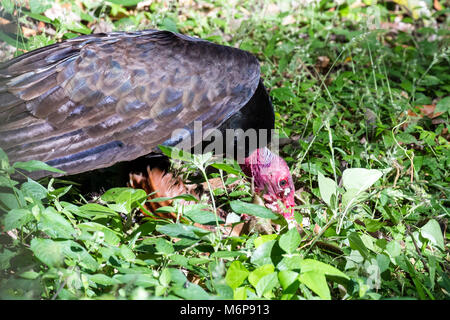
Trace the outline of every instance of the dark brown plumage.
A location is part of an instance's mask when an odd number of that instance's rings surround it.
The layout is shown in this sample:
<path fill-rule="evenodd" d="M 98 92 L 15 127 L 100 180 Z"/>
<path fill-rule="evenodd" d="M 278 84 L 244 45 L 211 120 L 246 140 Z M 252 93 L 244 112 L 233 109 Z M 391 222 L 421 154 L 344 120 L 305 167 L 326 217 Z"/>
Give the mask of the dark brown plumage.
<path fill-rule="evenodd" d="M 82 36 L 32 51 L 0 65 L 0 147 L 6 151 L 12 161 L 40 160 L 71 174 L 109 166 L 120 161 L 131 160 L 154 151 L 158 144 L 174 144 L 185 137 L 170 140 L 173 129 L 181 128 L 191 129 L 195 120 L 203 120 L 203 130 L 218 127 L 243 107 L 252 97 L 260 83 L 259 65 L 256 58 L 245 51 L 166 31 L 148 30 L 137 32 L 119 32 Z M 264 124 L 268 129 L 273 128 L 270 101 L 266 93 L 269 113 L 268 125 Z"/>

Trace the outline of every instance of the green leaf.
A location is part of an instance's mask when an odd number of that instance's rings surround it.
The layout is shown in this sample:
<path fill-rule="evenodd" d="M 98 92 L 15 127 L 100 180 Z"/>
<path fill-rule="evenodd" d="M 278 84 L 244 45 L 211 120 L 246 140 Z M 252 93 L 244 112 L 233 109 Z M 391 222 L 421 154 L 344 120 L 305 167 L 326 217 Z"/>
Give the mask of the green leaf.
<path fill-rule="evenodd" d="M 238 200 L 234 200 L 230 202 L 231 209 L 236 213 L 252 215 L 255 216 L 263 218 L 272 219 L 276 219 L 280 216 L 274 213 L 269 209 L 265 207 L 255 204 L 244 202 Z"/>
<path fill-rule="evenodd" d="M 264 235 L 260 236 L 254 240 L 254 244 L 255 248 L 257 248 L 264 243 L 273 240 L 274 240 L 279 236 L 276 234 L 267 234 L 269 235 Z"/>
<path fill-rule="evenodd" d="M 289 286 L 295 282 L 295 280 L 297 280 L 299 273 L 293 271 L 287 270 L 281 270 L 283 271 L 278 272 L 278 279 L 283 289 L 284 290 L 288 289 Z"/>
<path fill-rule="evenodd" d="M 66 239 L 73 238 L 74 235 L 76 235 L 76 231 L 71 224 L 63 215 L 59 213 L 52 207 L 47 207 L 40 215 L 39 228 L 48 235 L 53 238 L 64 238 Z"/>
<path fill-rule="evenodd" d="M 159 232 L 167 235 L 173 237 L 192 239 L 199 239 L 199 235 L 205 235 L 211 232 L 194 226 L 189 226 L 184 224 L 176 223 L 172 224 L 162 225 L 157 226 L 156 229 Z"/>
<path fill-rule="evenodd" d="M 234 290 L 234 294 L 233 297 L 234 300 L 245 300 L 247 297 L 247 287 L 243 286 L 245 287 L 239 287 Z"/>
<path fill-rule="evenodd" d="M 62 265 L 64 258 L 63 249 L 65 245 L 64 242 L 56 241 L 49 239 L 35 238 L 31 240 L 30 248 L 36 257 L 38 259 L 48 266 L 51 267 L 57 267 Z"/>
<path fill-rule="evenodd" d="M 196 284 L 188 282 L 187 284 L 186 282 L 186 287 L 174 288 L 173 291 L 174 293 L 184 299 L 191 300 L 207 300 L 210 298 L 209 295 L 203 288 Z"/>
<path fill-rule="evenodd" d="M 0 251 L 0 270 L 3 270 L 1 271 L 8 269 L 10 266 L 10 261 L 13 257 L 17 255 L 17 253 L 9 250 L 8 249 L 4 249 L 1 253 Z"/>
<path fill-rule="evenodd" d="M 380 171 L 375 169 L 355 168 L 349 168 L 351 169 L 346 169 L 343 173 L 342 177 L 343 181 L 343 185 L 347 190 L 352 189 L 356 189 L 360 193 L 368 189 L 377 181 L 382 177 L 383 173 Z"/>
<path fill-rule="evenodd" d="M 104 236 L 104 241 L 108 244 L 115 246 L 119 244 L 121 239 L 120 240 L 119 233 L 118 233 L 101 224 L 94 222 L 85 222 L 87 223 L 82 223 L 78 225 L 79 229 L 85 232 L 96 232 Z"/>
<path fill-rule="evenodd" d="M 269 274 L 273 273 L 275 270 L 275 268 L 273 264 L 268 264 L 266 265 L 260 266 L 250 273 L 248 279 L 251 285 L 252 284 L 255 288 L 260 279 Z"/>
<path fill-rule="evenodd" d="M 428 239 L 434 245 L 442 250 L 444 250 L 444 241 L 442 232 L 438 222 L 434 219 L 430 219 L 420 230 L 422 237 Z"/>
<path fill-rule="evenodd" d="M 40 171 L 42 170 L 57 173 L 65 174 L 65 172 L 59 169 L 55 168 L 52 167 L 43 162 L 36 160 L 29 160 L 31 161 L 23 162 L 14 162 L 13 167 L 17 169 L 21 169 L 25 170 L 29 172 Z"/>
<path fill-rule="evenodd" d="M 276 88 L 271 90 L 271 96 L 272 96 L 278 100 L 283 102 L 284 101 L 288 101 L 293 98 L 295 98 L 295 95 L 290 88 L 286 87 L 282 87 L 280 88 Z"/>
<path fill-rule="evenodd" d="M 284 256 L 281 261 L 277 264 L 277 269 L 280 270 L 298 270 L 300 269 L 300 265 L 303 260 L 301 256 L 297 254 L 290 256 Z"/>
<path fill-rule="evenodd" d="M 382 273 L 388 269 L 389 268 L 390 260 L 388 256 L 384 254 L 378 254 L 376 258 L 377 263 L 380 270 L 380 273 Z"/>
<path fill-rule="evenodd" d="M 348 238 L 350 245 L 351 248 L 359 251 L 362 256 L 367 259 L 369 259 L 369 253 L 366 247 L 361 239 L 358 234 L 359 233 L 353 232 L 348 235 Z"/>
<path fill-rule="evenodd" d="M 194 222 L 205 225 L 215 225 L 216 223 L 216 217 L 214 213 L 209 211 L 196 208 L 193 208 L 195 209 L 185 211 L 183 214 L 184 217 L 186 217 Z M 224 221 L 222 219 L 218 218 L 218 222 L 223 225 Z"/>
<path fill-rule="evenodd" d="M 311 271 L 319 272 L 325 275 L 330 276 L 338 277 L 348 279 L 350 278 L 344 273 L 338 269 L 332 266 L 316 260 L 310 259 L 303 259 L 299 264 L 300 270 L 301 268 L 301 273 L 308 272 L 313 272 Z"/>
<path fill-rule="evenodd" d="M 251 257 L 251 263 L 256 264 L 254 265 L 260 266 L 273 263 L 271 257 L 271 255 L 272 249 L 276 241 L 275 240 L 271 240 L 271 241 L 266 242 L 259 246 L 253 253 Z"/>
<path fill-rule="evenodd" d="M 123 243 L 120 247 L 120 255 L 128 262 L 132 262 L 134 261 L 136 257 L 134 253 L 129 247 L 124 244 Z"/>
<path fill-rule="evenodd" d="M 121 282 L 116 279 L 112 278 L 104 274 L 95 274 L 91 275 L 89 274 L 85 274 L 89 280 L 93 282 L 101 285 L 108 286 L 118 284 Z"/>
<path fill-rule="evenodd" d="M 167 241 L 166 239 L 158 238 L 159 239 L 155 239 L 155 247 L 158 252 L 165 254 L 171 254 L 175 251 L 173 246 L 171 242 Z"/>
<path fill-rule="evenodd" d="M 318 175 L 318 177 L 319 189 L 322 200 L 329 206 L 331 206 L 331 198 L 333 194 L 336 198 L 337 196 L 337 185 L 335 181 L 329 178 L 326 178 L 319 170 Z"/>
<path fill-rule="evenodd" d="M 4 219 L 4 225 L 5 231 L 8 231 L 13 229 L 20 228 L 35 219 L 31 211 L 27 209 L 11 209 L 6 215 Z"/>
<path fill-rule="evenodd" d="M 279 241 L 279 245 L 285 252 L 290 253 L 294 253 L 300 244 L 301 240 L 300 234 L 296 228 L 293 228 L 281 236 Z"/>
<path fill-rule="evenodd" d="M 194 158 L 193 157 L 189 152 L 187 152 L 175 147 L 166 146 L 162 145 L 158 145 L 158 147 L 161 151 L 164 154 L 168 157 L 172 159 L 184 161 L 190 163 L 192 163 Z"/>
<path fill-rule="evenodd" d="M 245 267 L 240 261 L 236 260 L 231 263 L 227 271 L 225 278 L 226 283 L 232 288 L 235 289 L 239 287 L 245 280 L 248 276 L 249 272 Z"/>
<path fill-rule="evenodd" d="M 364 223 L 368 232 L 374 232 L 380 229 L 386 224 L 385 222 L 381 222 L 377 220 L 371 219 L 364 219 Z"/>
<path fill-rule="evenodd" d="M 38 183 L 30 179 L 28 179 L 28 181 L 22 184 L 21 188 L 20 188 L 24 195 L 32 198 L 36 200 L 40 200 L 46 198 L 47 196 L 48 190 L 44 187 Z"/>
<path fill-rule="evenodd" d="M 233 258 L 239 256 L 246 256 L 246 253 L 238 251 L 218 251 L 211 254 L 211 257 L 224 258 Z"/>
<path fill-rule="evenodd" d="M 442 99 L 436 104 L 435 113 L 441 112 L 446 113 L 444 112 L 450 113 L 450 96 L 447 96 Z"/>
<path fill-rule="evenodd" d="M 400 255 L 402 250 L 401 246 L 398 241 L 394 240 L 392 241 L 390 241 L 386 246 L 386 250 L 392 259 Z"/>
<path fill-rule="evenodd" d="M 258 296 L 260 297 L 269 292 L 275 287 L 279 284 L 278 281 L 277 273 L 276 272 L 272 272 L 272 273 L 266 275 L 259 280 L 255 287 Z"/>
<path fill-rule="evenodd" d="M 298 278 L 300 282 L 304 284 L 321 298 L 326 300 L 330 300 L 331 298 L 330 292 L 327 284 L 326 279 L 324 274 L 316 271 L 308 271 L 300 274 Z"/>
<path fill-rule="evenodd" d="M 114 216 L 120 216 L 117 212 L 112 209 L 109 208 L 95 203 L 88 203 L 78 208 L 78 210 L 81 215 L 90 217 L 94 219 L 103 218 Z M 73 213 L 77 214 L 76 212 Z"/>
<path fill-rule="evenodd" d="M 159 282 L 164 286 L 168 286 L 170 284 L 171 280 L 171 273 L 169 269 L 167 268 L 165 268 L 161 273 L 159 278 Z"/>
<path fill-rule="evenodd" d="M 210 165 L 217 169 L 218 169 L 222 170 L 230 174 L 239 175 L 241 172 L 241 170 L 235 167 L 228 164 L 222 163 L 214 163 Z"/>
<path fill-rule="evenodd" d="M 48 1 L 38 0 L 29 0 L 29 6 L 32 13 L 39 14 L 43 12 L 52 6 Z"/>
<path fill-rule="evenodd" d="M 140 2 L 144 0 L 105 0 L 108 2 L 119 5 L 126 6 L 124 7 L 131 6 L 135 6 Z"/>
<path fill-rule="evenodd" d="M 129 273 L 127 274 L 117 274 L 113 276 L 113 279 L 118 281 L 123 284 L 130 285 L 128 284 L 133 284 L 140 287 L 144 288 L 153 287 L 159 285 L 159 281 L 152 276 L 151 274 L 137 273 Z"/>

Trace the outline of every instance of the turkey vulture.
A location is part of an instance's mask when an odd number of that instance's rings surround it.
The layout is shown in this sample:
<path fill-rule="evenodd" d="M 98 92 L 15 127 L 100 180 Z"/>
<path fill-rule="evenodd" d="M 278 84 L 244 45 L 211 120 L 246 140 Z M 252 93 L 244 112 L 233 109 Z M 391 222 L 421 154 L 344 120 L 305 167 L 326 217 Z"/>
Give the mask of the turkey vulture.
<path fill-rule="evenodd" d="M 8 155 L 11 161 L 40 160 L 69 174 L 74 174 L 111 166 L 118 162 L 132 160 L 156 151 L 159 144 L 174 145 L 193 135 L 194 121 L 201 121 L 203 130 L 218 128 L 222 133 L 227 129 L 273 129 L 274 115 L 272 104 L 261 79 L 258 59 L 246 51 L 167 31 L 146 30 L 144 31 L 103 33 L 81 36 L 31 51 L 6 62 L 0 64 L 0 146 Z M 291 175 L 285 161 L 261 144 L 257 149 L 246 150 L 246 157 L 241 166 L 247 175 L 254 178 L 256 190 L 265 193 L 264 198 L 268 205 L 291 218 L 294 201 L 294 188 Z M 184 134 L 173 137 L 174 129 L 184 129 Z M 278 199 L 286 208 L 280 210 Z M 40 172 L 40 176 L 48 175 L 48 172 Z M 240 137 L 234 136 L 233 144 Z"/>

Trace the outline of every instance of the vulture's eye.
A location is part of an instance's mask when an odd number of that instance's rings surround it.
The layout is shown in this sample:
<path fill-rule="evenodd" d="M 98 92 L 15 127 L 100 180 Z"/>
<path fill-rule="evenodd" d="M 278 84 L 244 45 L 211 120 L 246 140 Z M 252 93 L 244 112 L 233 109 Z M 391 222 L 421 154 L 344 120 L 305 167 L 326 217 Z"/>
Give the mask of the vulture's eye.
<path fill-rule="evenodd" d="M 287 181 L 288 180 L 284 179 L 280 181 L 279 184 L 281 187 L 285 187 L 287 185 Z"/>

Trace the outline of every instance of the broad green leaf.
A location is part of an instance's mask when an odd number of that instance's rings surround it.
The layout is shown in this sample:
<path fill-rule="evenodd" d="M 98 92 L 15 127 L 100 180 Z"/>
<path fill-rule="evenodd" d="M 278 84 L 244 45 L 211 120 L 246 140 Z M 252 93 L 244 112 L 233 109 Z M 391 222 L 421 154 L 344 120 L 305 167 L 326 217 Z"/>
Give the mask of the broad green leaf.
<path fill-rule="evenodd" d="M 442 232 L 438 222 L 434 219 L 430 219 L 421 229 L 420 228 L 422 237 L 426 238 L 427 239 L 436 246 L 441 249 L 444 250 L 444 241 Z"/>
<path fill-rule="evenodd" d="M 62 242 L 63 246 L 63 251 L 65 256 L 73 260 L 84 268 L 85 268 L 92 272 L 96 271 L 98 269 L 99 265 L 95 259 L 91 256 L 85 248 L 78 243 L 72 240 L 66 240 Z"/>
<path fill-rule="evenodd" d="M 104 236 L 104 238 L 105 242 L 109 244 L 114 246 L 119 244 L 121 239 L 120 240 L 119 233 L 118 233 L 103 225 L 95 222 L 86 222 L 78 225 L 78 228 L 83 231 L 88 232 L 95 232 L 99 233 Z"/>
<path fill-rule="evenodd" d="M 38 171 L 42 170 L 51 172 L 64 174 L 65 172 L 59 169 L 55 168 L 52 167 L 43 162 L 36 160 L 29 160 L 31 161 L 23 162 L 14 162 L 13 167 L 17 169 L 21 169 L 25 170 L 29 172 Z"/>
<path fill-rule="evenodd" d="M 201 287 L 198 285 L 193 283 L 187 282 L 189 283 L 186 283 L 185 287 L 173 288 L 173 293 L 180 297 L 184 299 L 191 300 L 209 300 L 210 298 L 209 294 Z"/>
<path fill-rule="evenodd" d="M 118 284 L 121 282 L 116 279 L 112 278 L 104 274 L 98 273 L 99 274 L 95 274 L 89 275 L 91 274 L 86 274 L 87 278 L 91 281 L 98 284 L 102 285 L 107 286 Z"/>
<path fill-rule="evenodd" d="M 167 268 L 165 268 L 161 273 L 159 278 L 159 282 L 164 286 L 168 286 L 170 284 L 171 280 L 171 273 L 169 269 Z"/>
<path fill-rule="evenodd" d="M 192 162 L 193 160 L 193 155 L 188 152 L 182 150 L 175 147 L 166 146 L 162 145 L 158 145 L 158 147 L 161 151 L 164 154 L 168 157 L 172 159 L 179 160 L 187 162 Z"/>
<path fill-rule="evenodd" d="M 55 241 L 48 239 L 35 238 L 31 240 L 30 248 L 31 250 L 37 258 L 45 264 L 50 267 L 58 267 L 63 264 L 64 256 L 64 252 L 63 254 L 65 243 L 60 241 Z"/>
<path fill-rule="evenodd" d="M 35 219 L 31 211 L 27 209 L 11 209 L 6 215 L 4 219 L 4 225 L 5 231 L 8 231 L 13 229 L 20 228 Z"/>
<path fill-rule="evenodd" d="M 319 170 L 318 175 L 319 190 L 323 201 L 329 206 L 331 206 L 331 199 L 332 195 L 336 195 L 334 196 L 337 197 L 337 186 L 335 181 L 329 178 L 326 178 Z"/>
<path fill-rule="evenodd" d="M 239 287 L 245 280 L 249 274 L 249 272 L 245 267 L 240 261 L 236 260 L 231 263 L 227 271 L 225 278 L 226 283 L 232 288 L 235 289 Z"/>
<path fill-rule="evenodd" d="M 395 240 L 391 240 L 386 246 L 386 250 L 392 259 L 400 255 L 402 250 L 401 246 L 398 241 Z"/>
<path fill-rule="evenodd" d="M 330 292 L 327 284 L 326 279 L 324 274 L 318 271 L 308 271 L 300 274 L 298 278 L 300 282 L 304 284 L 310 289 L 318 295 L 321 299 L 330 300 L 331 298 Z"/>
<path fill-rule="evenodd" d="M 29 6 L 32 13 L 39 14 L 52 7 L 51 3 L 47 0 L 29 0 Z"/>
<path fill-rule="evenodd" d="M 16 194 L 8 193 L 0 193 L 0 204 L 2 207 L 6 207 L 8 209 L 16 209 L 22 207 L 26 205 L 26 202 L 22 193 L 22 192 L 14 187 L 15 193 Z"/>
<path fill-rule="evenodd" d="M 274 240 L 279 236 L 276 234 L 269 234 L 265 235 L 262 235 L 257 238 L 254 240 L 254 244 L 255 248 L 257 248 L 264 243 L 273 240 Z"/>
<path fill-rule="evenodd" d="M 8 269 L 10 266 L 10 261 L 13 257 L 17 255 L 17 253 L 9 250 L 5 248 L 4 250 L 0 252 L 0 270 L 3 270 L 1 271 Z"/>
<path fill-rule="evenodd" d="M 325 275 L 339 277 L 347 279 L 349 279 L 349 277 L 344 273 L 338 269 L 332 266 L 316 260 L 310 259 L 302 259 L 304 260 L 300 261 L 300 265 L 301 273 L 308 272 L 319 272 Z"/>
<path fill-rule="evenodd" d="M 128 262 L 132 262 L 134 261 L 136 257 L 132 250 L 127 246 L 124 244 L 123 243 L 120 247 L 120 255 Z"/>
<path fill-rule="evenodd" d="M 257 248 L 253 253 L 251 257 L 251 263 L 256 264 L 254 265 L 260 266 L 268 264 L 272 264 L 271 254 L 272 250 L 273 247 L 276 241 L 275 240 L 271 240 L 269 241 L 264 243 Z"/>
<path fill-rule="evenodd" d="M 368 259 L 369 257 L 369 253 L 364 243 L 356 232 L 353 232 L 348 235 L 348 238 L 350 245 L 351 248 L 359 251 L 364 258 Z"/>
<path fill-rule="evenodd" d="M 259 280 L 255 287 L 258 296 L 260 296 L 260 297 L 269 292 L 275 287 L 279 284 L 278 281 L 277 273 L 276 272 L 272 272 L 272 273 L 266 275 Z"/>
<path fill-rule="evenodd" d="M 355 168 L 349 168 L 344 171 L 342 177 L 343 181 L 343 185 L 347 190 L 352 189 L 356 189 L 360 193 L 366 190 L 371 187 L 374 183 L 382 177 L 383 173 L 380 171 L 375 169 Z"/>
<path fill-rule="evenodd" d="M 211 164 L 211 166 L 217 169 L 219 169 L 231 174 L 238 175 L 241 173 L 241 170 L 237 167 L 227 164 L 223 163 L 215 163 Z"/>
<path fill-rule="evenodd" d="M 281 236 L 279 241 L 279 245 L 285 252 L 290 253 L 294 253 L 300 244 L 301 240 L 300 234 L 296 228 L 293 228 Z"/>
<path fill-rule="evenodd" d="M 20 190 L 23 192 L 24 196 L 27 196 L 32 198 L 36 200 L 40 200 L 46 198 L 47 196 L 48 190 L 44 187 L 38 183 L 30 179 L 28 179 L 28 181 L 22 184 Z"/>
<path fill-rule="evenodd" d="M 259 280 L 265 276 L 274 272 L 275 268 L 273 264 L 269 264 L 261 266 L 260 266 L 250 273 L 248 278 L 250 283 L 255 287 L 259 281 Z"/>
<path fill-rule="evenodd" d="M 239 287 L 234 290 L 233 300 L 246 300 L 247 296 L 247 287 L 245 286 L 243 287 Z"/>
<path fill-rule="evenodd" d="M 113 3 L 118 5 L 127 6 L 136 6 L 138 3 L 144 1 L 142 0 L 105 0 L 108 2 Z"/>
<path fill-rule="evenodd" d="M 113 279 L 119 281 L 120 283 L 128 285 L 129 284 L 133 284 L 144 288 L 153 287 L 159 285 L 159 281 L 152 276 L 151 274 L 133 273 L 130 273 L 126 274 L 117 274 L 113 276 Z"/>
<path fill-rule="evenodd" d="M 290 88 L 286 87 L 282 87 L 280 88 L 276 88 L 272 90 L 271 91 L 271 96 L 272 96 L 278 100 L 281 101 L 287 101 L 293 98 L 295 98 L 295 95 Z"/>
<path fill-rule="evenodd" d="M 441 112 L 446 113 L 444 112 L 450 113 L 450 96 L 447 96 L 439 101 L 436 105 L 435 111 L 434 112 L 436 113 Z"/>
<path fill-rule="evenodd" d="M 238 200 L 234 200 L 230 202 L 231 209 L 235 212 L 241 214 L 246 214 L 269 219 L 276 219 L 280 216 L 274 213 L 269 209 L 265 207 L 255 204 L 244 202 Z"/>
<path fill-rule="evenodd" d="M 166 254 L 171 254 L 174 252 L 174 248 L 171 242 L 167 241 L 166 239 L 158 238 L 159 239 L 155 239 L 155 247 L 158 252 Z"/>
<path fill-rule="evenodd" d="M 380 270 L 380 273 L 382 273 L 388 269 L 389 268 L 390 260 L 388 256 L 384 254 L 378 254 L 376 258 L 377 263 Z"/>
<path fill-rule="evenodd" d="M 293 283 L 297 280 L 299 273 L 297 272 L 292 271 L 288 270 L 283 270 L 279 272 L 278 273 L 278 279 L 283 289 L 284 290 L 285 290 Z"/>
<path fill-rule="evenodd" d="M 387 223 L 376 220 L 367 218 L 368 219 L 364 219 L 364 223 L 368 232 L 374 232 L 382 228 L 382 227 Z"/>
<path fill-rule="evenodd" d="M 233 258 L 239 256 L 246 256 L 246 253 L 238 251 L 218 251 L 211 254 L 211 257 L 224 258 Z"/>
<path fill-rule="evenodd" d="M 51 237 L 54 238 L 64 238 L 66 239 L 73 238 L 77 233 L 70 222 L 60 213 L 59 213 L 52 207 L 48 207 L 40 214 L 39 229 L 41 230 Z"/>
<path fill-rule="evenodd" d="M 119 216 L 119 214 L 115 211 L 107 207 L 94 203 L 88 203 L 78 208 L 79 212 L 84 215 L 88 215 L 95 219 L 98 218 L 103 218 L 111 216 Z"/>
<path fill-rule="evenodd" d="M 345 208 L 350 205 L 349 209 L 353 206 L 357 204 L 360 201 L 358 201 L 361 196 L 361 193 L 356 189 L 348 189 L 342 196 L 342 206 Z"/>
<path fill-rule="evenodd" d="M 277 264 L 277 269 L 280 270 L 298 270 L 300 269 L 300 265 L 303 260 L 301 256 L 297 254 L 295 254 L 291 256 L 284 256 L 281 261 Z"/>
<path fill-rule="evenodd" d="M 214 213 L 212 212 L 200 209 L 191 209 L 193 210 L 188 210 L 183 213 L 183 216 L 186 217 L 194 222 L 201 224 L 208 225 L 215 225 L 216 223 L 216 217 Z M 223 219 L 218 218 L 219 225 L 224 223 Z"/>
<path fill-rule="evenodd" d="M 176 223 L 171 223 L 173 224 L 161 225 L 157 226 L 156 229 L 159 232 L 167 235 L 173 237 L 192 239 L 199 239 L 199 235 L 202 236 L 211 232 L 194 226 L 189 226 L 184 224 Z"/>

